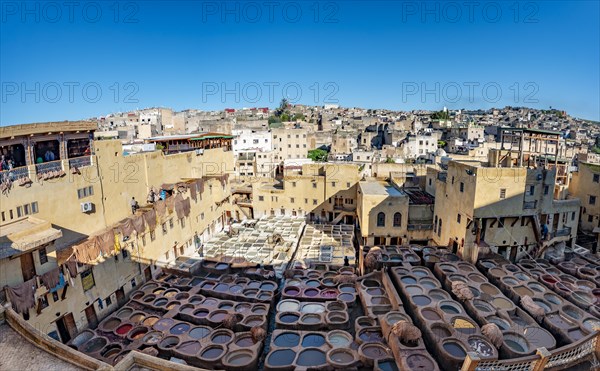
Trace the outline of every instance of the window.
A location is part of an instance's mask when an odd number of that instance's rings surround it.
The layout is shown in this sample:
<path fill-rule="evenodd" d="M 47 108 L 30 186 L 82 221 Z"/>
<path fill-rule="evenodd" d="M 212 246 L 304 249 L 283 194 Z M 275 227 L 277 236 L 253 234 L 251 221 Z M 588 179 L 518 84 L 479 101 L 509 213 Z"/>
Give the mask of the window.
<path fill-rule="evenodd" d="M 461 221 L 461 214 L 457 214 L 457 223 L 459 223 L 460 225 Z"/>
<path fill-rule="evenodd" d="M 163 224 L 162 222 L 162 229 L 163 235 L 167 233 L 167 225 L 165 221 Z"/>
<path fill-rule="evenodd" d="M 264 196 L 259 196 L 258 199 L 260 201 L 264 201 Z"/>
<path fill-rule="evenodd" d="M 332 182 L 332 187 L 336 187 L 336 182 Z"/>
<path fill-rule="evenodd" d="M 499 228 L 503 228 L 504 227 L 505 219 L 506 218 L 502 217 L 499 220 L 498 226 Z"/>
<path fill-rule="evenodd" d="M 451 184 L 454 184 L 455 180 L 455 178 L 453 175 L 451 179 Z"/>
<path fill-rule="evenodd" d="M 292 182 L 292 186 L 295 187 L 296 187 L 297 183 L 296 182 Z"/>
<path fill-rule="evenodd" d="M 78 198 L 80 199 L 93 195 L 93 186 L 89 186 L 77 190 Z"/>
<path fill-rule="evenodd" d="M 317 199 L 313 199 L 313 205 L 317 205 Z"/>
<path fill-rule="evenodd" d="M 44 295 L 39 298 L 40 308 L 41 309 L 43 309 L 49 306 L 47 295 Z"/>
<path fill-rule="evenodd" d="M 305 204 L 308 204 L 308 199 L 307 198 L 303 199 L 305 200 Z"/>
<path fill-rule="evenodd" d="M 433 228 L 435 233 L 437 231 L 437 227 L 438 219 L 437 214 L 434 218 L 434 223 Z"/>
<path fill-rule="evenodd" d="M 385 213 L 381 212 L 377 214 L 377 226 L 380 227 L 385 227 Z"/>
<path fill-rule="evenodd" d="M 399 227 L 401 226 L 402 218 L 402 214 L 398 212 L 396 212 L 393 217 L 393 226 L 395 227 Z"/>
<path fill-rule="evenodd" d="M 31 214 L 31 211 L 30 204 L 26 204 L 25 206 L 24 204 L 24 214 L 27 215 Z"/>
<path fill-rule="evenodd" d="M 53 299 L 54 302 L 58 302 L 59 300 L 58 292 L 56 291 L 52 293 Z"/>
<path fill-rule="evenodd" d="M 549 187 L 550 186 L 546 185 L 544 187 L 544 195 L 548 195 L 549 193 Z"/>
<path fill-rule="evenodd" d="M 596 203 L 596 196 L 594 196 L 590 195 L 589 198 L 589 204 L 591 205 L 595 205 Z"/>
<path fill-rule="evenodd" d="M 168 262 L 170 256 L 169 252 L 168 250 L 165 254 L 165 257 Z"/>
<path fill-rule="evenodd" d="M 137 284 L 135 278 L 134 278 L 129 282 L 131 283 L 131 287 L 133 288 L 137 286 Z"/>
<path fill-rule="evenodd" d="M 600 174 L 593 174 L 593 179 L 591 180 L 595 183 L 600 183 Z"/>
<path fill-rule="evenodd" d="M 593 216 L 592 215 L 588 215 L 588 222 L 591 222 L 589 223 L 593 222 Z"/>
<path fill-rule="evenodd" d="M 290 202 L 293 203 L 295 203 L 295 198 L 290 198 Z"/>
<path fill-rule="evenodd" d="M 156 236 L 154 229 L 153 231 L 150 231 L 150 240 L 153 241 L 155 240 Z"/>
<path fill-rule="evenodd" d="M 18 206 L 17 209 L 17 217 L 21 217 L 23 215 L 22 206 Z"/>
<path fill-rule="evenodd" d="M 169 225 L 172 230 L 174 228 L 174 224 L 173 219 L 172 217 L 169 221 Z"/>
<path fill-rule="evenodd" d="M 112 301 L 110 297 L 111 296 L 105 298 L 105 303 L 107 307 L 111 305 L 112 303 Z"/>
<path fill-rule="evenodd" d="M 574 212 L 572 212 L 571 216 L 571 220 L 574 221 L 575 219 L 576 213 Z"/>
<path fill-rule="evenodd" d="M 285 214 L 285 209 L 281 209 L 280 212 L 283 217 Z"/>
<path fill-rule="evenodd" d="M 501 189 L 500 190 L 500 199 L 505 199 L 506 197 L 506 190 L 507 189 L 503 188 Z"/>
<path fill-rule="evenodd" d="M 438 227 L 438 237 L 441 237 L 442 227 L 442 220 L 440 217 Z"/>
<path fill-rule="evenodd" d="M 459 188 L 460 192 L 464 192 L 464 183 L 462 182 L 460 182 L 460 184 Z"/>
<path fill-rule="evenodd" d="M 5 212 L 1 212 L 1 219 L 3 223 L 5 220 Z"/>
<path fill-rule="evenodd" d="M 185 218 L 181 218 L 180 221 L 181 227 L 184 228 L 185 228 Z"/>
<path fill-rule="evenodd" d="M 534 195 L 535 191 L 535 185 L 532 185 L 528 186 L 527 196 L 528 195 Z"/>
<path fill-rule="evenodd" d="M 119 261 L 119 255 L 114 255 L 114 259 L 116 263 L 117 262 Z"/>
<path fill-rule="evenodd" d="M 313 182 L 312 184 L 313 188 L 317 188 L 317 184 Z"/>
<path fill-rule="evenodd" d="M 130 255 L 129 254 L 127 250 L 123 248 L 122 250 L 122 254 L 124 260 L 126 258 Z"/>
<path fill-rule="evenodd" d="M 428 180 L 429 186 L 433 185 L 432 184 L 432 180 L 430 177 Z"/>
<path fill-rule="evenodd" d="M 39 256 L 40 264 L 44 264 L 48 261 L 46 248 L 44 247 L 39 250 Z"/>

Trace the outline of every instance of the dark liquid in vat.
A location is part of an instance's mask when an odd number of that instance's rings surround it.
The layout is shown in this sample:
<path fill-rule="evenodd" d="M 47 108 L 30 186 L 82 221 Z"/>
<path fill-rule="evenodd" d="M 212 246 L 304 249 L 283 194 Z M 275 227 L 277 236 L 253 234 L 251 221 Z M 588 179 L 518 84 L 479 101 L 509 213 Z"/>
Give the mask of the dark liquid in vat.
<path fill-rule="evenodd" d="M 302 341 L 302 346 L 305 347 L 319 347 L 325 344 L 325 339 L 323 336 L 316 334 L 311 334 L 304 336 L 304 337 Z"/>

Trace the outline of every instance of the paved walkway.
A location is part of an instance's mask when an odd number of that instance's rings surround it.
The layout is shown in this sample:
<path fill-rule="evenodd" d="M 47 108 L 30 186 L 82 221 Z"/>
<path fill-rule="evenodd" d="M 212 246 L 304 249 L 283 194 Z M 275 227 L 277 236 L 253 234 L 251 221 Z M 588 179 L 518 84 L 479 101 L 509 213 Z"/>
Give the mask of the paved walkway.
<path fill-rule="evenodd" d="M 0 326 L 0 371 L 20 371 L 25 370 L 48 371 L 76 371 L 83 369 L 62 360 L 36 347 L 16 332 L 8 325 L 5 323 Z"/>

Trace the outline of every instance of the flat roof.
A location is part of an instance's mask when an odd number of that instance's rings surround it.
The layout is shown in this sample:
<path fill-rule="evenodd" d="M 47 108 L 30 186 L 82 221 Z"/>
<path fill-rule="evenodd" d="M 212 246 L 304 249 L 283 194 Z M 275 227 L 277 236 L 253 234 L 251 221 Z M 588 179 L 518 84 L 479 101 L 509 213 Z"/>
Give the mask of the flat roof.
<path fill-rule="evenodd" d="M 98 126 L 96 122 L 88 121 L 65 121 L 61 122 L 56 122 L 36 123 L 5 126 L 0 126 L 0 139 L 8 139 L 12 137 L 39 134 L 58 133 L 62 132 L 93 131 L 97 130 Z"/>
<path fill-rule="evenodd" d="M 233 136 L 228 134 L 216 133 L 209 133 L 184 134 L 178 135 L 169 135 L 150 137 L 145 140 L 153 142 L 160 141 L 185 140 L 200 140 L 216 138 L 233 138 Z"/>
<path fill-rule="evenodd" d="M 58 229 L 53 228 L 49 222 L 44 220 L 32 217 L 27 217 L 29 218 L 7 224 L 0 229 L 0 258 L 4 258 L 20 254 L 27 251 L 55 240 L 62 236 L 62 231 Z"/>
<path fill-rule="evenodd" d="M 374 195 L 388 196 L 393 197 L 399 197 L 406 195 L 401 191 L 396 188 L 388 182 L 382 181 L 360 181 L 359 185 L 363 193 L 363 194 Z"/>

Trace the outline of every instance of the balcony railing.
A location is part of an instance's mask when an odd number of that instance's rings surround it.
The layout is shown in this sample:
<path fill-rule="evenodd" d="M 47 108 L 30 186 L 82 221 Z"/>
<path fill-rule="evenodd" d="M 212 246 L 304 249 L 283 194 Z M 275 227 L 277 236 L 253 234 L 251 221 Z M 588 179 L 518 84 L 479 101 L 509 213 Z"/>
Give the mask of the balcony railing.
<path fill-rule="evenodd" d="M 21 178 L 28 177 L 29 175 L 29 170 L 27 166 L 26 166 L 15 168 L 11 170 L 0 171 L 0 182 L 3 182 L 10 178 L 11 181 L 15 181 Z"/>
<path fill-rule="evenodd" d="M 73 167 L 80 168 L 93 165 L 92 164 L 92 157 L 90 156 L 82 156 L 84 157 L 80 157 L 69 159 L 69 167 L 71 168 Z"/>
<path fill-rule="evenodd" d="M 49 162 L 36 164 L 36 173 L 43 173 L 52 171 L 63 170 L 62 165 L 62 161 L 60 160 L 56 160 L 58 161 L 53 161 Z"/>
<path fill-rule="evenodd" d="M 410 223 L 407 225 L 407 229 L 410 230 L 428 230 L 433 229 L 433 224 L 421 223 Z"/>

